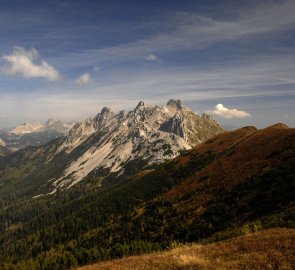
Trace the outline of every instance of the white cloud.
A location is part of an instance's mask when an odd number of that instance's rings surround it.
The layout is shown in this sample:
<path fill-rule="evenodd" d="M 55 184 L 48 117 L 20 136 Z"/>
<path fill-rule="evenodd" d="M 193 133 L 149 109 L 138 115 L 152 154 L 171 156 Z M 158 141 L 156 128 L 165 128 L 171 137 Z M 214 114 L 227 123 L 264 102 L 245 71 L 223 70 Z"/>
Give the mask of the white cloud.
<path fill-rule="evenodd" d="M 21 47 L 15 47 L 12 54 L 2 56 L 3 61 L 4 59 L 9 65 L 4 68 L 5 74 L 10 75 L 21 74 L 23 77 L 28 79 L 33 78 L 44 78 L 53 81 L 59 80 L 60 78 L 59 72 L 45 61 L 40 59 L 39 55 L 36 49 L 32 48 L 32 49 L 27 50 Z"/>
<path fill-rule="evenodd" d="M 226 118 L 243 118 L 250 117 L 252 116 L 248 113 L 244 111 L 242 111 L 235 109 L 230 109 L 223 106 L 223 104 L 217 104 L 214 109 L 214 110 L 208 112 L 215 115 Z"/>
<path fill-rule="evenodd" d="M 161 60 L 159 57 L 154 54 L 151 54 L 147 56 L 144 58 L 148 61 L 153 62 L 160 62 Z"/>
<path fill-rule="evenodd" d="M 80 85 L 84 85 L 89 83 L 91 82 L 91 78 L 89 74 L 87 73 L 81 75 L 76 79 L 76 83 Z"/>

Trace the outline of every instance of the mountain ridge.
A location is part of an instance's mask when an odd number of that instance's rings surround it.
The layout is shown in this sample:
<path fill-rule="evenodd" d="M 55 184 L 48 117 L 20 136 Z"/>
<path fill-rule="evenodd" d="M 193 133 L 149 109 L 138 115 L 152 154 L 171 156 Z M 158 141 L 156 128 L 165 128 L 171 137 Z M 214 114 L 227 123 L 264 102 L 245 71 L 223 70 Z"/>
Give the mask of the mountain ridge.
<path fill-rule="evenodd" d="M 231 132 L 226 132 L 219 134 L 183 153 L 179 157 L 161 164 L 156 169 L 143 171 L 111 186 L 98 186 L 100 179 L 94 177 L 79 183 L 71 188 L 59 191 L 56 195 L 37 198 L 18 205 L 7 206 L 0 211 L 0 252 L 9 263 L 12 251 L 16 261 L 27 263 L 32 259 L 37 269 L 63 269 L 104 260 L 165 249 L 175 242 L 215 241 L 229 238 L 262 229 L 277 227 L 295 228 L 294 200 L 295 146 L 295 129 L 275 125 L 269 128 L 258 130 L 254 127 L 247 127 Z"/>
<path fill-rule="evenodd" d="M 218 133 L 223 131 L 217 122 L 209 116 L 204 114 L 200 116 L 195 114 L 189 109 L 181 105 L 181 101 L 170 99 L 166 106 L 154 106 L 146 104 L 141 100 L 135 108 L 129 112 L 121 111 L 117 113 L 113 112 L 111 108 L 103 107 L 100 113 L 95 116 L 75 125 L 66 135 L 64 141 L 50 159 L 53 159 L 56 154 L 64 152 L 70 154 L 81 145 L 85 146 L 90 141 L 88 148 L 78 159 L 72 161 L 61 177 L 52 181 L 56 188 L 50 192 L 55 193 L 58 188 L 66 186 L 73 186 L 98 167 L 111 173 L 124 173 L 126 164 L 131 164 L 138 161 L 144 162 L 146 166 L 163 162 L 163 161 L 172 159 L 178 155 L 180 150 L 188 150 L 193 146 Z"/>
<path fill-rule="evenodd" d="M 151 167 L 176 157 L 180 151 L 189 149 L 193 146 L 223 131 L 223 130 L 215 120 L 206 114 L 196 115 L 188 108 L 181 105 L 181 100 L 168 100 L 167 106 L 150 105 L 140 101 L 136 107 L 128 112 L 122 111 L 115 113 L 111 108 L 105 107 L 96 115 L 76 124 L 64 135 L 38 149 L 32 148 L 24 149 L 19 153 L 8 158 L 3 162 L 1 178 L 6 177 L 6 182 L 11 184 L 14 188 L 18 189 L 17 184 L 20 180 L 23 186 L 30 187 L 29 193 L 36 197 L 48 194 L 54 194 L 60 190 L 72 187 L 87 177 L 101 177 L 101 184 L 107 183 L 110 178 L 117 179 L 122 175 L 131 175 L 139 170 Z M 11 178 L 10 173 L 11 165 L 15 171 L 15 158 L 20 167 L 17 173 L 25 171 L 20 179 L 19 176 Z M 33 158 L 24 159 L 25 156 Z"/>

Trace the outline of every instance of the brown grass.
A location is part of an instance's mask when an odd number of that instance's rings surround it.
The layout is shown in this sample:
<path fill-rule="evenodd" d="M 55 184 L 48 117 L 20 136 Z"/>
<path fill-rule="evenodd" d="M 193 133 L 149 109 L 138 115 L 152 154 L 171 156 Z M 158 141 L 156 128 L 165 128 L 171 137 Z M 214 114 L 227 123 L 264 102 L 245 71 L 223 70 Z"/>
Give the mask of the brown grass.
<path fill-rule="evenodd" d="M 210 150 L 217 154 L 233 149 L 231 154 L 222 156 L 201 170 L 184 181 L 177 187 L 172 189 L 166 193 L 165 198 L 170 199 L 179 197 L 179 194 L 183 195 L 188 194 L 197 188 L 201 189 L 204 184 L 207 195 L 214 192 L 207 188 L 212 187 L 213 189 L 230 190 L 241 183 L 251 179 L 251 175 L 256 175 L 268 169 L 278 166 L 284 162 L 280 154 L 272 155 L 274 151 L 282 151 L 287 148 L 291 149 L 295 149 L 295 130 L 281 124 L 277 124 L 268 128 L 256 131 L 251 127 L 239 129 L 235 131 L 222 133 L 213 138 L 212 142 L 208 141 L 196 147 L 192 152 L 202 154 Z M 189 161 L 189 156 L 185 158 Z M 207 179 L 202 182 L 201 179 Z"/>
<path fill-rule="evenodd" d="M 77 270 L 142 270 L 146 269 L 157 270 L 188 270 L 192 269 L 207 270 L 211 270 L 215 269 L 222 270 L 234 270 L 238 269 L 245 270 L 276 269 L 287 270 L 295 269 L 295 229 L 284 229 L 273 229 L 261 231 L 250 235 L 239 237 L 222 242 L 211 244 L 201 245 L 197 244 L 181 246 L 175 248 L 169 251 L 160 253 L 138 256 L 134 256 L 117 260 L 110 261 L 90 266 L 81 267 Z"/>

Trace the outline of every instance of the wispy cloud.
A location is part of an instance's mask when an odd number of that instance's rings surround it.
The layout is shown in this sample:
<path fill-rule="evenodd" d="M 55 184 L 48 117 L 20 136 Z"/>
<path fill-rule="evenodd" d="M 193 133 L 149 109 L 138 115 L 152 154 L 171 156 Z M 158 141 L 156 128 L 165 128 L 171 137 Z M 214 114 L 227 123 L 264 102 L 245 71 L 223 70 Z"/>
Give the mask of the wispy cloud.
<path fill-rule="evenodd" d="M 150 54 L 146 56 L 145 59 L 146 60 L 152 62 L 161 62 L 161 60 L 157 55 L 153 54 Z"/>
<path fill-rule="evenodd" d="M 90 83 L 92 81 L 90 75 L 87 73 L 80 75 L 75 81 L 76 83 L 80 85 L 84 85 Z"/>
<path fill-rule="evenodd" d="M 54 67 L 50 65 L 45 61 L 40 58 L 37 50 L 33 48 L 28 50 L 24 48 L 20 47 L 15 47 L 13 51 L 10 55 L 6 55 L 2 56 L 2 60 L 6 61 L 7 65 L 4 68 L 4 72 L 8 75 L 14 75 L 19 74 L 28 79 L 35 78 L 43 78 L 47 79 L 51 81 L 56 81 L 60 79 L 59 73 Z"/>
<path fill-rule="evenodd" d="M 217 104 L 213 110 L 207 112 L 221 117 L 228 118 L 242 118 L 251 117 L 251 115 L 247 112 L 236 109 L 235 108 L 231 109 L 227 108 L 222 104 Z"/>
<path fill-rule="evenodd" d="M 261 37 L 263 35 L 274 35 L 282 31 L 294 28 L 295 22 L 295 2 L 291 0 L 276 3 L 260 5 L 254 8 L 242 12 L 236 15 L 235 19 L 229 20 L 223 20 L 198 14 L 192 14 L 188 13 L 177 15 L 177 23 L 173 24 L 173 30 L 168 32 L 153 34 L 144 38 L 117 46 L 111 46 L 98 49 L 85 50 L 81 54 L 67 55 L 68 61 L 64 64 L 71 65 L 78 62 L 91 64 L 91 63 L 141 59 L 143 54 L 149 56 L 151 50 L 155 56 L 162 52 L 166 53 L 184 50 L 200 50 L 211 46 L 220 42 L 226 42 L 241 41 L 247 39 L 247 42 L 253 38 Z"/>

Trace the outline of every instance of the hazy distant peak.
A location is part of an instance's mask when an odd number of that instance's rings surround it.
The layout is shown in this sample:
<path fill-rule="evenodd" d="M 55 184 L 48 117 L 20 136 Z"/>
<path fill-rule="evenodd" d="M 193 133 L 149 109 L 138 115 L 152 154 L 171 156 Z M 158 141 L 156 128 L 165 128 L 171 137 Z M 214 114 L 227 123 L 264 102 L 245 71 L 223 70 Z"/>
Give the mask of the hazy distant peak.
<path fill-rule="evenodd" d="M 10 133 L 18 135 L 30 133 L 36 132 L 40 131 L 43 127 L 43 125 L 39 122 L 29 123 L 31 122 L 26 122 L 16 127 L 9 132 Z"/>
<path fill-rule="evenodd" d="M 49 118 L 46 122 L 46 124 L 44 125 L 48 126 L 52 125 L 57 122 L 62 122 L 57 118 Z"/>

